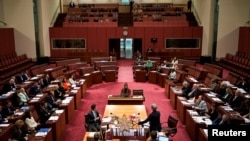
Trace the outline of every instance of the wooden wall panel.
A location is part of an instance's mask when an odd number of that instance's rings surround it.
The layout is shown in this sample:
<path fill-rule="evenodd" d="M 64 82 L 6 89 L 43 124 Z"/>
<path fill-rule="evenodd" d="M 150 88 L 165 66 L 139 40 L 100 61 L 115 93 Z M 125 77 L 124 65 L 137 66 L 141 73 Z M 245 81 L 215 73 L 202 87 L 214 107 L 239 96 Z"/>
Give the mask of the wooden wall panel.
<path fill-rule="evenodd" d="M 183 27 L 183 36 L 184 38 L 188 38 L 193 37 L 193 29 L 189 27 Z"/>
<path fill-rule="evenodd" d="M 127 38 L 142 38 L 142 51 L 143 55 L 144 55 L 148 47 L 153 47 L 154 51 L 163 51 L 184 52 L 185 56 L 191 57 L 193 53 L 195 56 L 201 52 L 201 48 L 199 51 L 193 51 L 185 49 L 165 49 L 165 39 L 168 38 L 202 38 L 202 27 L 197 28 L 191 27 L 134 27 L 129 27 L 125 29 L 121 27 L 113 28 L 115 27 L 97 27 L 99 28 L 91 27 L 87 27 L 75 28 L 77 27 L 72 28 L 68 27 L 69 28 L 50 28 L 50 38 L 65 38 L 69 37 L 80 38 L 86 38 L 86 43 L 87 50 L 83 50 L 87 52 L 103 51 L 108 54 L 109 39 L 114 38 L 124 38 L 123 31 L 126 30 L 129 32 Z M 64 50 L 59 52 L 51 51 L 51 56 L 67 57 L 68 52 L 77 52 L 77 50 Z M 157 38 L 157 43 L 153 44 L 151 41 L 151 38 Z"/>
<path fill-rule="evenodd" d="M 88 51 L 92 52 L 94 50 L 97 48 L 97 44 L 98 40 L 97 35 L 97 28 L 91 27 L 86 29 L 88 30 L 87 40 L 87 46 L 86 46 Z"/>
<path fill-rule="evenodd" d="M 183 37 L 183 32 L 184 34 L 183 30 L 184 32 L 183 27 L 175 27 L 173 33 L 173 37 L 175 38 L 179 38 Z"/>
<path fill-rule="evenodd" d="M 108 40 L 110 38 L 116 38 L 116 29 L 112 27 L 108 28 L 106 28 L 107 32 L 107 36 Z"/>
<path fill-rule="evenodd" d="M 108 52 L 108 49 L 106 47 L 108 46 L 107 37 L 106 29 L 104 28 L 97 28 L 97 29 L 96 33 L 97 31 L 96 41 L 97 45 L 96 43 L 96 49 L 99 51 L 104 52 Z"/>
<path fill-rule="evenodd" d="M 250 54 L 250 40 L 249 42 L 250 36 L 250 27 L 240 27 L 239 32 L 239 40 L 238 47 L 238 51 L 243 52 L 249 54 Z"/>
<path fill-rule="evenodd" d="M 0 48 L 1 52 L 0 55 L 4 55 L 15 52 L 15 48 L 14 33 L 14 29 L 12 28 L 0 28 Z"/>

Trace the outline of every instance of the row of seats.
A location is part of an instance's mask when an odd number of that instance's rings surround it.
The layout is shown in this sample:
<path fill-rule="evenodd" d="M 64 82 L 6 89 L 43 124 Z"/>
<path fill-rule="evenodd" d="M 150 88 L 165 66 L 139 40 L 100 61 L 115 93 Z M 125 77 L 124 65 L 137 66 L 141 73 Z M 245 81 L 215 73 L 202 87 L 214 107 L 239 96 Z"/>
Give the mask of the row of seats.
<path fill-rule="evenodd" d="M 17 57 L 17 56 L 16 52 L 10 52 L 12 53 L 5 54 L 0 56 L 0 62 L 1 62 L 5 60 L 11 59 L 12 58 Z"/>
<path fill-rule="evenodd" d="M 14 75 L 15 74 L 25 70 L 28 68 L 29 68 L 35 64 L 36 63 L 33 63 L 31 58 L 28 58 L 26 54 L 24 54 L 11 58 L 7 59 L 0 62 L 0 69 L 1 67 L 0 71 L 1 75 L 0 74 L 0 79 L 5 80 L 3 79 L 9 78 L 9 77 Z"/>
<path fill-rule="evenodd" d="M 222 66 L 230 70 L 243 76 L 243 77 L 250 78 L 249 70 L 250 68 L 250 62 L 248 58 L 237 56 L 239 55 L 234 55 L 227 53 L 225 57 L 226 58 L 222 58 L 219 63 Z"/>

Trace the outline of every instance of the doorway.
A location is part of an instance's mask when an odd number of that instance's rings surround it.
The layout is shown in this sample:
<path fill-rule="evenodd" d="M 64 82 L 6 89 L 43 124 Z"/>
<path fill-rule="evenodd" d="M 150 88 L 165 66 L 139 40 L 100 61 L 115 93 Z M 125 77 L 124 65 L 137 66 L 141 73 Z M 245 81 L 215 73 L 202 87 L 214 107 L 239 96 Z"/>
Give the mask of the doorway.
<path fill-rule="evenodd" d="M 142 52 L 142 39 L 136 38 L 120 38 L 118 39 L 109 39 L 109 55 L 112 56 L 116 56 L 118 60 L 119 59 L 133 59 L 134 57 L 134 55 L 137 50 L 141 52 Z"/>

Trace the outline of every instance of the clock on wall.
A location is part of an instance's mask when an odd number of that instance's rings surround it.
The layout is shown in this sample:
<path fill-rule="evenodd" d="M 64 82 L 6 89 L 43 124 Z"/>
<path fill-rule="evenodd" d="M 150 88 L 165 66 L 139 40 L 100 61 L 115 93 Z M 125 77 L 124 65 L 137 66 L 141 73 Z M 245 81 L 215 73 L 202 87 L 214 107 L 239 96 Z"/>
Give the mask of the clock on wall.
<path fill-rule="evenodd" d="M 128 35 L 128 31 L 124 30 L 123 33 L 124 36 L 127 36 Z"/>

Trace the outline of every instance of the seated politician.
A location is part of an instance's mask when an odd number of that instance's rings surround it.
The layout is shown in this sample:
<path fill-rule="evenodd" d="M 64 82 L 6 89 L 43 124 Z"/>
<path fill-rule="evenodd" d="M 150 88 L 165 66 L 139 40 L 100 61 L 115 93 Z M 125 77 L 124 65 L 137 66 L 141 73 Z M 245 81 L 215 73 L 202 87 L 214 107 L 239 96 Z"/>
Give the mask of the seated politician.
<path fill-rule="evenodd" d="M 125 82 L 124 86 L 121 91 L 121 96 L 124 97 L 130 97 L 131 93 L 131 91 L 128 87 L 128 84 L 126 83 Z"/>

